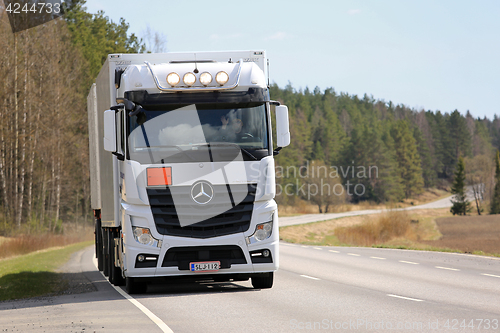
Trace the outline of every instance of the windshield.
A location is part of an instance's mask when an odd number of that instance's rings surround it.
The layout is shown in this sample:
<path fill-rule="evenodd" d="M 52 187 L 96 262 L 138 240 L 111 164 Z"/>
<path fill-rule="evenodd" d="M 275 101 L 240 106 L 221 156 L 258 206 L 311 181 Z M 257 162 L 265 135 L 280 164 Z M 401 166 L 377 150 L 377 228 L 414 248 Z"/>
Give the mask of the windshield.
<path fill-rule="evenodd" d="M 244 106 L 233 104 L 191 105 L 182 107 L 176 106 L 165 106 L 147 109 L 135 116 L 129 117 L 128 125 L 128 150 L 130 159 L 143 163 L 171 163 L 209 161 L 233 161 L 236 155 L 241 154 L 244 160 L 256 160 L 268 155 L 268 135 L 265 103 L 253 103 Z"/>

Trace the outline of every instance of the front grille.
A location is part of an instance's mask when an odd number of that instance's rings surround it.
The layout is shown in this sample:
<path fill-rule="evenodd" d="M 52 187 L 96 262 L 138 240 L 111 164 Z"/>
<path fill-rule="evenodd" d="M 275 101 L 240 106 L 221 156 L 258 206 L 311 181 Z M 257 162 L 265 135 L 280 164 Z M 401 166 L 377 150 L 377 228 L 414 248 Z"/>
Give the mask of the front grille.
<path fill-rule="evenodd" d="M 191 197 L 191 186 L 175 186 L 157 189 L 148 188 L 147 191 L 156 227 L 158 232 L 163 235 L 197 238 L 208 238 L 238 233 L 247 231 L 250 225 L 255 197 L 256 189 L 256 184 L 239 184 L 235 185 L 213 185 L 214 194 L 212 199 L 208 204 L 202 205 L 195 203 Z M 238 199 L 243 199 L 235 205 L 231 202 Z M 225 211 L 215 216 L 214 212 L 218 212 Z"/>
<path fill-rule="evenodd" d="M 175 247 L 168 250 L 163 260 L 162 267 L 177 267 L 181 270 L 189 270 L 189 266 L 190 262 L 209 261 L 220 261 L 220 269 L 231 268 L 231 265 L 236 264 L 245 264 L 247 263 L 242 250 L 239 246 L 233 245 L 225 245 L 223 246 L 211 246 L 189 247 Z"/>

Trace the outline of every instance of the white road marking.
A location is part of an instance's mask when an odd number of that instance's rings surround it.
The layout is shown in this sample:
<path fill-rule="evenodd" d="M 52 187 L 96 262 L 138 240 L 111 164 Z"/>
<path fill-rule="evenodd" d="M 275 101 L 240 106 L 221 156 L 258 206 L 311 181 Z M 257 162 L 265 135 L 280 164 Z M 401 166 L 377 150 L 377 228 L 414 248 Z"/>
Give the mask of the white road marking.
<path fill-rule="evenodd" d="M 317 250 L 322 250 L 322 248 L 316 247 L 313 248 Z"/>
<path fill-rule="evenodd" d="M 321 279 L 313 277 L 306 275 L 299 275 L 302 277 L 314 280 L 319 280 Z"/>
<path fill-rule="evenodd" d="M 163 332 L 168 333 L 173 333 L 173 332 L 164 322 L 148 309 L 143 305 L 135 299 L 120 288 L 110 283 L 111 286 L 119 293 L 125 298 L 128 300 L 140 310 L 156 324 Z M 97 270 L 97 260 L 94 255 L 93 262 Z M 102 272 L 100 272 L 102 276 L 106 279 L 106 278 Z"/>
<path fill-rule="evenodd" d="M 391 294 L 387 294 L 387 296 L 397 298 L 408 300 L 419 302 L 423 302 L 423 300 L 419 299 L 412 298 L 401 296 Z"/>
<path fill-rule="evenodd" d="M 336 253 L 340 253 L 340 251 L 333 250 L 329 250 L 329 252 Z"/>
<path fill-rule="evenodd" d="M 417 265 L 420 263 L 418 263 L 407 261 L 400 260 L 399 262 L 409 264 Z"/>
<path fill-rule="evenodd" d="M 361 256 L 359 254 L 351 253 L 347 253 L 347 255 L 354 256 Z"/>
<path fill-rule="evenodd" d="M 308 246 L 303 246 L 305 245 L 301 246 L 303 248 L 308 248 Z"/>
<path fill-rule="evenodd" d="M 164 322 L 148 309 L 143 305 L 124 291 L 120 288 L 113 285 L 112 285 L 123 297 L 127 299 L 138 308 L 152 320 L 163 332 L 168 333 L 173 333 L 173 332 Z"/>
<path fill-rule="evenodd" d="M 378 257 L 370 257 L 371 259 L 386 260 L 386 258 Z"/>
<path fill-rule="evenodd" d="M 435 266 L 435 268 L 447 270 L 458 271 L 460 271 L 460 269 L 451 268 L 447 267 Z"/>
<path fill-rule="evenodd" d="M 500 276 L 496 275 L 489 274 L 483 273 L 481 275 L 492 277 L 500 278 Z"/>

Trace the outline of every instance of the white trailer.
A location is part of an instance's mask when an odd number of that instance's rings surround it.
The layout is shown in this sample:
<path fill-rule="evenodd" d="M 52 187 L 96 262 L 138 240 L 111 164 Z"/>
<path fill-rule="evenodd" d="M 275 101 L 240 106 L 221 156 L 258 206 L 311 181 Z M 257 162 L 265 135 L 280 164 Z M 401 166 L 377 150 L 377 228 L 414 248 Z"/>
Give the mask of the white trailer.
<path fill-rule="evenodd" d="M 129 293 L 144 292 L 150 279 L 170 277 L 220 281 L 239 281 L 251 279 L 254 288 L 272 288 L 273 276 L 279 265 L 279 243 L 277 206 L 274 200 L 275 192 L 274 155 L 290 143 L 287 107 L 270 100 L 267 73 L 268 62 L 264 51 L 235 51 L 227 52 L 167 53 L 163 54 L 112 54 L 108 56 L 88 96 L 89 132 L 92 207 L 95 218 L 95 243 L 99 269 L 116 285 L 125 285 Z M 277 142 L 273 146 L 270 106 L 275 105 Z"/>

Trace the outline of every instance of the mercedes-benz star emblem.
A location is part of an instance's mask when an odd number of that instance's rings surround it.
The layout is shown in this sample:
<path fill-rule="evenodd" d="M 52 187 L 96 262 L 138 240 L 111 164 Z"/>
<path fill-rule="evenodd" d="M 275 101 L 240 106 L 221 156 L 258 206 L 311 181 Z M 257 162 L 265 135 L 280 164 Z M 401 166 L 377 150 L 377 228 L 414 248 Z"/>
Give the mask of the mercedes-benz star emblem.
<path fill-rule="evenodd" d="M 214 193 L 213 187 L 207 182 L 202 181 L 195 183 L 192 187 L 191 192 L 191 196 L 194 201 L 199 204 L 203 205 L 208 203 L 213 199 Z"/>

